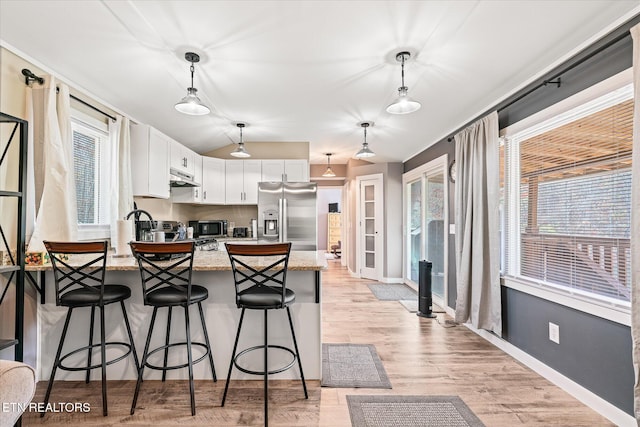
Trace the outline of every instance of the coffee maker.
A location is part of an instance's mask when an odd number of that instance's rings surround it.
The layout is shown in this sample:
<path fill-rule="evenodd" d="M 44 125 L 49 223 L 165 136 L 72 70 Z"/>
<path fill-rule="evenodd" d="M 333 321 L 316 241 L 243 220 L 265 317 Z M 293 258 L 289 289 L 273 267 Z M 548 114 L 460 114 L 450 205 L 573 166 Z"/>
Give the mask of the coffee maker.
<path fill-rule="evenodd" d="M 145 241 L 149 242 L 153 241 L 153 232 L 157 227 L 157 221 L 154 221 L 150 214 L 146 211 L 141 209 L 135 209 L 126 215 L 125 219 L 129 219 L 133 214 L 135 221 L 135 241 Z M 147 216 L 149 220 L 140 220 L 140 215 L 143 214 Z"/>

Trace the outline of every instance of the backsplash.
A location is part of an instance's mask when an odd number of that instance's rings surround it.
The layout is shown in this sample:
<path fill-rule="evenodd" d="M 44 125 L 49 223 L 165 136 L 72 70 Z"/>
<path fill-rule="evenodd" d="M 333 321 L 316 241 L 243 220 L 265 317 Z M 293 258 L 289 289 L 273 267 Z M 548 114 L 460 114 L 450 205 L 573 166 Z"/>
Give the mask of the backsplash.
<path fill-rule="evenodd" d="M 172 203 L 170 199 L 160 199 L 136 197 L 134 199 L 139 209 L 145 210 L 151 214 L 154 219 L 161 220 L 171 220 L 180 221 L 186 224 L 190 220 L 225 219 L 229 221 L 229 227 L 232 228 L 232 222 L 239 227 L 250 227 L 251 219 L 257 218 L 258 209 L 256 205 L 196 205 Z"/>

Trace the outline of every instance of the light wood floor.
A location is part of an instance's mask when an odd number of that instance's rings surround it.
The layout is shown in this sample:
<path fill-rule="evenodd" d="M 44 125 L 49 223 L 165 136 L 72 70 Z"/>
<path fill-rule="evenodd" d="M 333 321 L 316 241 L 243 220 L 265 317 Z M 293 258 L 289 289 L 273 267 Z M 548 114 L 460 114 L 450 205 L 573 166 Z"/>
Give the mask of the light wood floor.
<path fill-rule="evenodd" d="M 378 301 L 365 285 L 371 281 L 355 279 L 335 261 L 330 261 L 330 269 L 323 274 L 323 342 L 375 344 L 393 386 L 392 390 L 321 388 L 318 381 L 308 381 L 309 400 L 303 399 L 300 381 L 270 381 L 270 425 L 275 426 L 351 426 L 345 397 L 350 394 L 439 395 L 459 395 L 487 426 L 610 426 L 608 421 L 561 390 L 462 326 L 444 328 L 445 314 L 439 314 L 439 321 L 419 318 L 394 301 Z M 90 402 L 92 409 L 89 413 L 48 414 L 42 419 L 35 413 L 27 413 L 22 421 L 25 426 L 41 424 L 50 426 L 85 425 L 228 426 L 263 425 L 262 382 L 258 381 L 233 381 L 225 408 L 219 407 L 224 385 L 224 379 L 215 384 L 210 381 L 197 381 L 196 386 L 197 416 L 190 417 L 187 381 L 148 381 L 144 383 L 135 415 L 130 417 L 129 411 L 135 383 L 131 381 L 109 381 L 109 417 L 102 417 L 99 380 L 86 385 L 82 382 L 55 382 L 51 402 Z M 34 401 L 42 402 L 47 383 L 40 382 Z M 225 376 L 228 361 L 217 361 L 220 376 Z"/>

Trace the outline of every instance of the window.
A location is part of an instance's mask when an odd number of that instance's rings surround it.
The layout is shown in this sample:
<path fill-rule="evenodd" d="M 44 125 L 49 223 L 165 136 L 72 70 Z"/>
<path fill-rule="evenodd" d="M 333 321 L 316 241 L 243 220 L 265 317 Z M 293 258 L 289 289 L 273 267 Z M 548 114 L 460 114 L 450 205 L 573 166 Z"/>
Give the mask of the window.
<path fill-rule="evenodd" d="M 632 85 L 626 85 L 563 112 L 556 113 L 554 117 L 512 134 L 507 130 L 501 152 L 503 169 L 501 175 L 504 216 L 502 235 L 503 273 L 506 278 L 513 278 L 554 289 L 572 297 L 611 306 L 629 307 L 631 285 L 630 248 L 632 115 L 634 102 Z"/>
<path fill-rule="evenodd" d="M 72 115 L 72 131 L 74 162 L 74 173 L 77 204 L 78 226 L 78 234 L 80 239 L 105 238 L 109 236 L 110 212 L 109 183 L 111 162 L 108 125 L 79 112 L 74 111 Z"/>

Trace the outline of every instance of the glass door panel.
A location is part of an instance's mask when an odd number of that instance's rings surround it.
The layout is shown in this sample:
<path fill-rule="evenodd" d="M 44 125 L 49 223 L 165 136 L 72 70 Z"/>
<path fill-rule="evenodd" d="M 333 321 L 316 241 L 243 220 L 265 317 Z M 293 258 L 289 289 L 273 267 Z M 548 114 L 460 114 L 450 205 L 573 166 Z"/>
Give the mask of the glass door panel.
<path fill-rule="evenodd" d="M 445 229 L 445 188 L 444 181 L 445 177 L 443 172 L 439 172 L 434 174 L 430 174 L 426 177 L 425 188 L 425 222 L 426 226 L 425 251 L 425 259 L 432 262 L 432 294 L 442 299 L 445 297 L 444 281 L 445 269 Z"/>
<path fill-rule="evenodd" d="M 408 258 L 409 263 L 408 270 L 409 279 L 415 283 L 418 283 L 418 263 L 421 258 L 422 221 L 422 186 L 421 179 L 408 184 L 408 222 L 409 226 L 407 230 Z"/>

